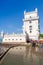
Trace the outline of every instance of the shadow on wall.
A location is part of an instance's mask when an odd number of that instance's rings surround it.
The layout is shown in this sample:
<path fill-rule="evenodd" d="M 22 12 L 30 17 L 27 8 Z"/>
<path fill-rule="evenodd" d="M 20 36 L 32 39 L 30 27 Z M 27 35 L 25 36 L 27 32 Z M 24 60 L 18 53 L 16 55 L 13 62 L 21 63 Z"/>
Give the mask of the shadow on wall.
<path fill-rule="evenodd" d="M 26 42 L 29 43 L 30 41 L 29 40 L 29 36 L 27 32 L 25 32 L 26 34 Z"/>

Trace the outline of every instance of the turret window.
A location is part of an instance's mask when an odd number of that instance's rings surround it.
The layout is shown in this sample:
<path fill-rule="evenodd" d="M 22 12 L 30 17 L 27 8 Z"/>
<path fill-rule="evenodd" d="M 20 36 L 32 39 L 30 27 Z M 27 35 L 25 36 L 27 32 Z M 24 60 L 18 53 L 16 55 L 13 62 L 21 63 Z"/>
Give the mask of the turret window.
<path fill-rule="evenodd" d="M 32 21 L 29 21 L 29 23 L 32 23 Z"/>
<path fill-rule="evenodd" d="M 30 33 L 32 33 L 32 26 L 29 26 Z"/>
<path fill-rule="evenodd" d="M 31 29 L 30 32 L 31 33 L 32 33 Z"/>
<path fill-rule="evenodd" d="M 32 26 L 29 26 L 29 29 L 32 30 Z"/>

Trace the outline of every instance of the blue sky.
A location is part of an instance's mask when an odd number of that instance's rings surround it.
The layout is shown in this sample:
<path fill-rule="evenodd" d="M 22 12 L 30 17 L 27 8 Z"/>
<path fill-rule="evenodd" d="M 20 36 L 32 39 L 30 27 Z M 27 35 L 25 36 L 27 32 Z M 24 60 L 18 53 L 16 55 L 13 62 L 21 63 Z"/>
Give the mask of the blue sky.
<path fill-rule="evenodd" d="M 0 0 L 0 32 L 3 30 L 6 34 L 6 32 L 10 33 L 14 32 L 17 33 L 21 33 L 22 31 L 23 20 L 22 22 L 24 10 L 28 11 L 26 12 L 30 11 L 34 11 L 35 8 L 38 8 L 38 13 L 40 17 L 40 30 L 42 34 L 43 32 L 43 0 Z"/>

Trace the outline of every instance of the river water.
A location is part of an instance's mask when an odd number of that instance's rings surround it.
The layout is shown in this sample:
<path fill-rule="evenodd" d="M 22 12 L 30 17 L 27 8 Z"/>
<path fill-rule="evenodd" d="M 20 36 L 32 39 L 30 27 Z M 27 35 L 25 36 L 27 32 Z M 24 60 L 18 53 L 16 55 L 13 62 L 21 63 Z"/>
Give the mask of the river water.
<path fill-rule="evenodd" d="M 16 46 L 18 47 L 14 47 L 10 49 L 4 59 L 0 65 L 43 65 L 43 47 L 41 48 L 42 47 L 38 48 L 40 47 L 35 47 L 23 46 Z"/>

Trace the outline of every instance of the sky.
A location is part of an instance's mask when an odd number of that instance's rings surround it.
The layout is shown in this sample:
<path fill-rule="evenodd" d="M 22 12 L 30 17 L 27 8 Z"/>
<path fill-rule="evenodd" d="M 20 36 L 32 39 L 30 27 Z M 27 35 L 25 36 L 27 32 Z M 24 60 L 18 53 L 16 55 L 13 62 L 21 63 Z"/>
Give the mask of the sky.
<path fill-rule="evenodd" d="M 23 21 L 22 20 L 24 16 L 24 10 L 28 11 L 26 12 L 34 11 L 36 7 L 37 9 L 38 7 L 38 14 L 40 18 L 40 32 L 43 33 L 43 0 L 0 0 L 0 33 L 3 29 L 4 33 L 8 33 L 6 32 L 10 33 L 14 32 L 15 33 L 22 33 L 22 29 Z"/>

